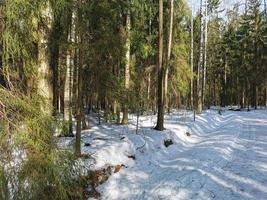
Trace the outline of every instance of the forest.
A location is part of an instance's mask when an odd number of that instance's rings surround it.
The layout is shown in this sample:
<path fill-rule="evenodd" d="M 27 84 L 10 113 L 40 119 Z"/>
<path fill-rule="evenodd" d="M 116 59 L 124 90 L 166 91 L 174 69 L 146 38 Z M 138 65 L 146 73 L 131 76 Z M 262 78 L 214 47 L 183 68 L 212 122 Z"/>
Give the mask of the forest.
<path fill-rule="evenodd" d="M 0 0 L 0 187 L 0 200 L 34 200 L 125 199 L 267 199 L 267 4 L 267 0 L 116 0 Z"/>

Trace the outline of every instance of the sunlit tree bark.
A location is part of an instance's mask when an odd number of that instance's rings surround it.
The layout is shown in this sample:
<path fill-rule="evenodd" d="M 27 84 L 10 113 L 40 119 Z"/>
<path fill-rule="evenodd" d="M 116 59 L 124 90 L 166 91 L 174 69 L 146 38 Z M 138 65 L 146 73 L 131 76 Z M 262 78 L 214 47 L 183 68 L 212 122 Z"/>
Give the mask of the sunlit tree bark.
<path fill-rule="evenodd" d="M 48 1 L 42 11 L 42 18 L 46 20 L 47 24 L 47 28 L 41 26 L 37 22 L 38 30 L 38 77 L 37 82 L 38 92 L 43 98 L 44 96 L 44 104 L 40 106 L 43 111 L 48 114 L 52 114 L 52 92 L 51 75 L 51 71 L 49 63 L 48 39 L 49 35 L 49 31 L 51 31 L 52 17 L 51 9 L 50 4 Z"/>
<path fill-rule="evenodd" d="M 130 57 L 131 43 L 130 39 L 131 23 L 131 14 L 130 7 L 129 7 L 127 12 L 126 29 L 126 56 L 125 73 L 125 86 L 126 90 L 128 90 L 130 85 L 130 64 L 131 62 Z M 123 115 L 122 124 L 128 124 L 128 107 L 127 103 L 124 102 L 123 109 Z"/>
<path fill-rule="evenodd" d="M 170 20 L 169 31 L 169 36 L 168 45 L 167 54 L 166 67 L 165 65 L 166 70 L 165 75 L 165 104 L 167 108 L 168 109 L 169 109 L 168 104 L 168 83 L 169 67 L 169 63 L 171 55 L 172 42 L 173 32 L 173 26 L 174 4 L 174 0 L 171 0 L 170 5 L 171 3 L 170 18 L 169 16 Z"/>

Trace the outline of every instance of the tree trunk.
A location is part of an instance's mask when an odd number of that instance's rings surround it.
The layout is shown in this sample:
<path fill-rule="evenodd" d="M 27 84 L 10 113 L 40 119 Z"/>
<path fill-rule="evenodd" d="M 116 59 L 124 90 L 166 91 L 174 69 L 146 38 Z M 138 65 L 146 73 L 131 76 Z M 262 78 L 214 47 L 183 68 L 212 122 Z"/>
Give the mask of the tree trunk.
<path fill-rule="evenodd" d="M 157 113 L 157 87 L 154 87 L 154 99 L 153 103 L 154 101 L 153 106 L 153 112 L 155 116 Z"/>
<path fill-rule="evenodd" d="M 125 73 L 125 87 L 128 93 L 128 91 L 130 83 L 130 51 L 131 45 L 130 40 L 131 22 L 131 13 L 130 8 L 128 8 L 126 24 L 126 50 L 127 48 L 126 55 Z M 128 124 L 128 106 L 126 102 L 124 102 L 123 109 L 123 115 L 122 124 Z M 127 102 L 128 100 L 128 94 L 127 95 Z"/>
<path fill-rule="evenodd" d="M 203 83 L 202 85 L 203 77 L 203 44 L 203 32 L 204 28 L 203 21 L 203 13 L 202 4 L 202 0 L 201 0 L 200 7 L 200 16 L 201 26 L 200 35 L 201 33 L 200 40 L 200 46 L 198 66 L 198 77 L 197 82 L 198 96 L 197 111 L 198 113 L 202 113 L 203 108 L 202 95 L 203 94 L 202 91 Z"/>
<path fill-rule="evenodd" d="M 205 24 L 204 41 L 204 62 L 203 69 L 204 67 L 203 79 L 202 96 L 202 104 L 204 107 L 205 103 L 205 99 L 206 85 L 206 79 L 207 63 L 207 48 L 208 42 L 207 44 L 208 40 L 208 4 L 207 0 L 205 2 Z"/>
<path fill-rule="evenodd" d="M 57 117 L 60 112 L 59 107 L 59 98 L 60 94 L 59 85 L 59 75 L 58 71 L 59 57 L 59 44 L 58 42 L 59 38 L 55 38 L 55 40 L 53 46 L 51 50 L 51 67 L 53 70 L 53 115 Z M 59 26 L 56 24 L 55 24 L 55 26 Z M 57 29 L 56 27 L 54 28 Z"/>
<path fill-rule="evenodd" d="M 51 75 L 51 71 L 49 63 L 48 46 L 48 37 L 49 33 L 47 32 L 51 31 L 51 20 L 52 22 L 51 9 L 49 3 L 47 3 L 47 7 L 46 8 L 43 12 L 44 17 L 47 19 L 48 25 L 48 30 L 39 27 L 38 37 L 39 35 L 38 43 L 38 74 L 38 94 L 42 96 L 45 99 L 44 104 L 41 105 L 41 110 L 45 113 L 51 115 L 52 113 L 52 92 Z"/>
<path fill-rule="evenodd" d="M 257 84 L 255 87 L 255 109 L 259 108 L 258 107 L 259 97 L 258 99 L 259 91 Z"/>
<path fill-rule="evenodd" d="M 68 135 L 72 135 L 72 74 L 73 58 L 72 49 L 69 47 L 67 51 L 66 72 L 64 87 L 64 120 L 68 126 Z M 70 30 L 68 36 L 68 42 L 70 43 L 74 43 L 75 28 L 74 24 L 74 12 L 71 17 L 71 23 Z"/>
<path fill-rule="evenodd" d="M 244 83 L 242 86 L 242 97 L 241 108 L 244 108 L 245 106 L 245 94 Z"/>
<path fill-rule="evenodd" d="M 148 78 L 147 93 L 147 111 L 149 111 L 150 107 L 150 94 L 151 80 L 151 74 L 149 71 Z"/>
<path fill-rule="evenodd" d="M 260 58 L 261 60 L 259 45 L 258 39 L 254 35 L 254 49 L 255 47 L 254 54 L 255 58 L 254 60 L 256 63 L 256 70 L 253 72 L 256 74 L 255 81 L 255 90 L 254 95 L 255 95 L 254 99 L 255 103 L 255 109 L 257 109 L 259 101 L 258 97 L 259 93 L 259 82 L 257 78 L 259 74 L 260 65 L 261 63 Z M 254 30 L 255 28 L 255 33 L 258 34 L 260 32 L 259 27 L 260 22 L 256 14 L 255 17 L 255 25 Z"/>
<path fill-rule="evenodd" d="M 60 22 L 60 18 L 56 15 L 55 18 L 50 38 L 50 65 L 52 70 L 53 88 L 53 115 L 58 117 L 60 112 L 60 94 L 61 90 L 60 89 L 61 83 L 59 71 L 59 66 L 63 64 L 63 65 L 66 64 L 65 51 L 66 51 L 65 47 L 64 47 L 60 45 L 61 33 L 63 33 L 63 29 Z M 67 39 L 64 36 L 64 40 Z"/>
<path fill-rule="evenodd" d="M 81 64 L 78 68 L 78 86 L 77 105 L 77 119 L 76 132 L 76 136 L 75 153 L 77 157 L 78 155 L 78 158 L 81 154 L 81 138 L 82 120 L 82 69 Z"/>
<path fill-rule="evenodd" d="M 73 59 L 74 65 L 73 63 L 72 82 L 72 111 L 74 116 L 76 116 L 77 110 L 77 94 L 78 78 L 78 60 L 79 62 L 78 56 L 79 50 L 75 47 L 73 51 L 74 51 Z M 75 43 L 78 43 L 77 36 L 75 33 L 74 38 Z"/>
<path fill-rule="evenodd" d="M 81 24 L 79 24 L 80 21 L 81 23 L 82 17 L 81 10 L 80 8 L 77 15 L 78 19 L 78 24 L 77 30 L 78 39 L 79 59 L 79 64 L 77 73 L 78 77 L 77 98 L 77 117 L 76 134 L 75 153 L 77 157 L 81 156 L 81 140 L 82 120 L 83 114 L 82 101 L 83 101 L 82 98 L 83 97 L 82 90 L 82 84 L 83 64 L 83 47 L 82 49 L 83 41 L 83 35 L 81 29 Z M 82 1 L 80 0 L 79 3 L 79 8 L 83 7 L 82 6 Z"/>
<path fill-rule="evenodd" d="M 116 122 L 118 125 L 120 122 L 120 110 L 119 105 L 116 100 L 115 100 L 113 104 L 113 119 L 117 121 Z"/>
<path fill-rule="evenodd" d="M 246 86 L 247 90 L 246 92 L 247 94 L 246 93 L 247 101 L 247 105 L 248 111 L 251 104 L 251 99 L 250 101 L 251 97 L 250 90 L 251 90 L 250 83 L 248 77 L 246 79 L 247 88 Z"/>
<path fill-rule="evenodd" d="M 168 106 L 168 81 L 169 67 L 169 63 L 171 55 L 172 42 L 173 28 L 173 23 L 174 7 L 174 0 L 171 0 L 171 4 L 170 17 L 169 36 L 168 44 L 167 57 L 165 69 L 166 69 L 165 76 L 165 104 L 167 108 Z"/>
<path fill-rule="evenodd" d="M 223 99 L 224 103 L 223 101 L 223 106 L 226 106 L 227 104 L 227 95 L 226 91 L 227 81 L 227 67 L 228 69 L 227 62 L 227 58 L 225 58 L 224 73 L 224 81 L 223 88 L 224 92 L 223 90 L 223 97 L 224 95 Z"/>
<path fill-rule="evenodd" d="M 158 69 L 158 109 L 157 124 L 155 128 L 156 130 L 163 131 L 164 129 L 164 77 L 163 58 L 163 0 L 159 0 L 159 50 Z"/>
<path fill-rule="evenodd" d="M 194 29 L 193 31 L 194 27 L 194 21 L 193 14 L 193 10 L 192 8 L 191 21 L 191 43 L 190 54 L 191 70 L 192 75 L 191 80 L 191 91 L 190 96 L 191 98 L 190 102 L 191 100 L 191 109 L 195 108 L 194 107 L 194 93 L 193 95 L 194 91 L 193 93 L 194 87 L 194 82 L 193 84 L 194 79 L 193 75 L 194 71 Z"/>
<path fill-rule="evenodd" d="M 82 130 L 85 130 L 89 128 L 89 125 L 87 119 L 85 115 L 84 108 L 85 102 L 83 101 L 84 97 L 84 93 L 83 90 L 84 92 L 83 88 L 81 91 L 82 91 L 82 102 L 81 106 L 82 112 L 81 111 L 82 117 Z"/>

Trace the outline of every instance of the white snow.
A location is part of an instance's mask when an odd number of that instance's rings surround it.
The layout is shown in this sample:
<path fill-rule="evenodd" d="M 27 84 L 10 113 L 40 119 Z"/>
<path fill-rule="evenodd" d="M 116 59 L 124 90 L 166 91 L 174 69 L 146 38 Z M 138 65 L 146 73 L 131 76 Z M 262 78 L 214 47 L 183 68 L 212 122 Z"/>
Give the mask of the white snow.
<path fill-rule="evenodd" d="M 156 116 L 141 117 L 139 135 L 135 134 L 135 118 L 131 120 L 129 126 L 105 125 L 93 125 L 90 130 L 83 132 L 82 142 L 90 143 L 91 147 L 82 146 L 82 152 L 92 154 L 95 159 L 95 163 L 91 168 L 98 169 L 107 165 L 123 164 L 127 166 L 117 173 L 112 175 L 107 182 L 97 188 L 100 192 L 103 199 L 115 200 L 122 199 L 138 200 L 160 199 L 176 200 L 183 199 L 224 199 L 228 200 L 237 199 L 244 199 L 266 200 L 267 196 L 267 110 L 233 112 L 224 110 L 220 116 L 216 110 L 211 110 L 197 116 L 194 123 L 192 113 L 181 111 L 165 116 L 165 131 L 161 132 L 152 129 L 156 121 Z M 174 144 L 166 148 L 164 144 L 164 139 L 172 139 Z M 136 159 L 127 158 L 133 154 Z M 192 136 L 187 136 L 185 132 L 189 132 Z"/>

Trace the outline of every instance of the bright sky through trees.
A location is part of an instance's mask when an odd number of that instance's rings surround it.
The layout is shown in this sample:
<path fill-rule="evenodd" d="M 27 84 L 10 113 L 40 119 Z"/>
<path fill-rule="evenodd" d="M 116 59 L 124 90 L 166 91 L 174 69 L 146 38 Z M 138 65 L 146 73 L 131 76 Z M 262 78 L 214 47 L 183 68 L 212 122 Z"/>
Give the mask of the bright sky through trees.
<path fill-rule="evenodd" d="M 221 0 L 222 4 L 221 2 L 221 8 L 223 9 L 227 9 L 231 8 L 234 4 L 243 1 L 241 0 Z M 200 0 L 188 0 L 189 4 L 192 8 L 194 10 L 194 14 L 199 8 Z"/>

